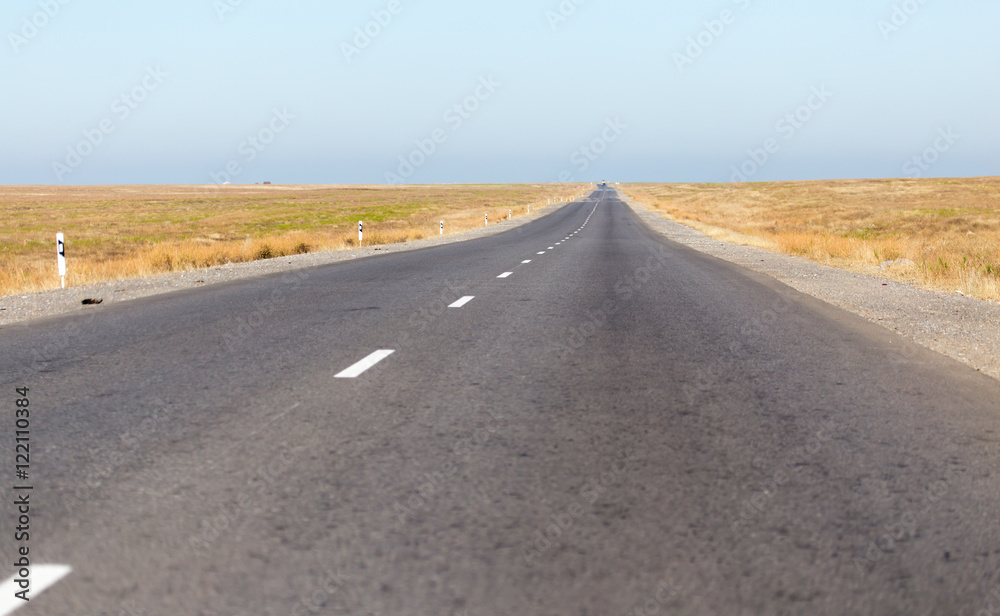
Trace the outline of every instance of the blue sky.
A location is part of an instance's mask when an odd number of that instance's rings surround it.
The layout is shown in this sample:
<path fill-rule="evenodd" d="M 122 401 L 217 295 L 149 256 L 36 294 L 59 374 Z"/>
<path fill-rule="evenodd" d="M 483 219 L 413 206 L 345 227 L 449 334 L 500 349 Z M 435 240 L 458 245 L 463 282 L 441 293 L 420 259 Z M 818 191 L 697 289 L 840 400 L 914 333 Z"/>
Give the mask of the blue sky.
<path fill-rule="evenodd" d="M 6 0 L 2 16 L 0 184 L 232 183 L 390 183 L 476 182 L 797 180 L 855 177 L 1000 175 L 1000 4 L 993 0 L 852 0 L 808 2 L 785 0 L 716 0 L 697 2 L 578 0 L 509 0 L 503 3 L 473 3 L 448 0 L 368 0 L 351 3 L 261 0 L 175 0 L 169 3 L 114 0 Z"/>

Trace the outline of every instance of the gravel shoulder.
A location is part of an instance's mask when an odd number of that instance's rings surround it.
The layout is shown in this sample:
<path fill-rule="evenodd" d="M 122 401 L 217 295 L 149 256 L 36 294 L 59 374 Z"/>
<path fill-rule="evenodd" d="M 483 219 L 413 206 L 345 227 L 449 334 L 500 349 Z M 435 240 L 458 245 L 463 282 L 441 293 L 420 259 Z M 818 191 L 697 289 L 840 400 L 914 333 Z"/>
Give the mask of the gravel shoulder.
<path fill-rule="evenodd" d="M 995 378 L 1000 379 L 1000 303 L 926 290 L 879 276 L 853 272 L 818 264 L 803 258 L 774 253 L 762 249 L 713 239 L 694 229 L 669 220 L 642 203 L 632 200 L 619 191 L 619 195 L 649 227 L 673 241 L 777 279 L 797 290 L 849 311 Z"/>
<path fill-rule="evenodd" d="M 500 233 L 523 225 L 539 218 L 566 204 L 558 203 L 536 209 L 532 214 L 451 235 L 436 236 L 410 242 L 367 247 L 350 250 L 317 252 L 180 272 L 174 272 L 146 277 L 96 283 L 61 289 L 0 297 L 0 328 L 18 322 L 76 312 L 94 311 L 109 305 L 155 295 L 270 274 L 318 266 L 392 252 L 402 252 L 479 238 Z M 83 300 L 100 300 L 100 305 L 83 305 Z"/>

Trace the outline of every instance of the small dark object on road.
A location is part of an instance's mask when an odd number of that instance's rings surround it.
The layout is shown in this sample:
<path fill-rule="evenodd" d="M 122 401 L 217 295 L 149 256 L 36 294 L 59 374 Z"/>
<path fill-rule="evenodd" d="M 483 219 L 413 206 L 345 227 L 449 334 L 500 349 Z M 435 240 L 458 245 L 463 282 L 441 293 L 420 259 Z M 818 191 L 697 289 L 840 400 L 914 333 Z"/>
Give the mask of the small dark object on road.
<path fill-rule="evenodd" d="M 82 304 L 85 305 L 97 305 L 102 303 L 104 299 L 94 299 L 89 298 L 82 300 Z"/>

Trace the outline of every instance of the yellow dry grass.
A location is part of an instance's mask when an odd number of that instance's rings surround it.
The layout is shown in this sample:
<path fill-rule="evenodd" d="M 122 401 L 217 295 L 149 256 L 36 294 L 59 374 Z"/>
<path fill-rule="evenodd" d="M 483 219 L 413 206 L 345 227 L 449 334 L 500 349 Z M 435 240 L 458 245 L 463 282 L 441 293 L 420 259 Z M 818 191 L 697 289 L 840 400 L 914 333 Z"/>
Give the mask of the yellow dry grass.
<path fill-rule="evenodd" d="M 365 220 L 365 245 L 405 242 L 439 234 L 439 222 L 444 220 L 446 235 L 482 225 L 487 212 L 492 222 L 506 218 L 510 209 L 515 217 L 525 215 L 529 205 L 536 210 L 549 201 L 581 194 L 584 185 L 530 185 L 361 186 L 126 186 L 92 187 L 0 186 L 0 296 L 56 288 L 60 283 L 56 268 L 55 233 L 65 232 L 68 266 L 68 286 L 323 250 L 344 250 L 358 247 L 357 223 Z"/>
<path fill-rule="evenodd" d="M 880 274 L 935 290 L 962 293 L 986 299 L 1000 300 L 1000 177 L 949 179 L 904 179 L 720 184 L 634 184 L 622 187 L 627 195 L 650 206 L 671 219 L 692 226 L 715 238 L 751 245 L 786 254 L 799 255 L 824 264 L 871 273 L 876 266 Z"/>

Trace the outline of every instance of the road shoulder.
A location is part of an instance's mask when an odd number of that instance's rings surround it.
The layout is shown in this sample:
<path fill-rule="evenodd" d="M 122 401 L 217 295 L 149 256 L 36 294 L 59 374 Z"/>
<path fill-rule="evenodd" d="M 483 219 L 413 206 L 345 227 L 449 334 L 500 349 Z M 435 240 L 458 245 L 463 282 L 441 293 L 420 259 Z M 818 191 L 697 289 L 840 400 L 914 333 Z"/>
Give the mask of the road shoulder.
<path fill-rule="evenodd" d="M 1000 303 L 958 295 L 930 291 L 882 277 L 852 272 L 818 264 L 802 258 L 774 253 L 758 248 L 713 239 L 696 230 L 665 218 L 644 204 L 634 201 L 619 191 L 619 197 L 652 229 L 672 241 L 771 277 L 799 291 L 851 312 L 1000 380 Z"/>

